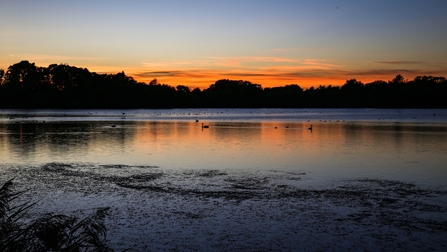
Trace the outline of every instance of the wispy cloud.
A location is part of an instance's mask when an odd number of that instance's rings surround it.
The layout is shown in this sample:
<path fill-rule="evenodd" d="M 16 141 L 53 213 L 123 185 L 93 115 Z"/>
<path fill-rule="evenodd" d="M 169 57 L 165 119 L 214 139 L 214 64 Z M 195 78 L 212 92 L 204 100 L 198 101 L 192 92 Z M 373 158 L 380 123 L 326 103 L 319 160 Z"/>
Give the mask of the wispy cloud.
<path fill-rule="evenodd" d="M 246 57 L 211 57 L 211 59 L 219 60 L 224 61 L 230 61 L 249 62 L 295 62 L 298 60 L 288 58 L 280 57 L 259 57 L 253 56 L 249 57 L 245 56 Z"/>
<path fill-rule="evenodd" d="M 390 75 L 395 74 L 393 75 L 402 74 L 412 74 L 410 75 L 419 74 L 425 74 L 428 72 L 422 72 L 421 70 L 409 69 L 399 68 L 395 68 L 393 69 L 371 69 L 365 70 L 347 71 L 347 74 L 350 74 L 356 76 L 377 76 Z"/>
<path fill-rule="evenodd" d="M 306 51 L 306 52 L 313 51 L 320 51 L 327 50 L 326 48 L 310 47 L 297 47 L 295 48 L 278 48 L 271 50 L 271 52 L 278 53 L 290 53 Z"/>
<path fill-rule="evenodd" d="M 344 84 L 346 80 L 354 78 L 366 83 L 376 80 L 391 80 L 396 74 L 401 74 L 410 79 L 420 75 L 439 75 L 446 74 L 441 71 L 427 71 L 403 68 L 385 69 L 371 69 L 343 70 L 339 68 L 331 67 L 324 68 L 320 67 L 314 68 L 305 66 L 287 67 L 287 66 L 271 68 L 267 67 L 255 70 L 236 69 L 226 70 L 192 69 L 165 71 L 148 71 L 135 73 L 133 76 L 142 79 L 147 79 L 158 78 L 161 82 L 166 83 L 171 85 L 184 84 L 194 87 L 206 88 L 217 80 L 225 78 L 247 80 L 261 84 L 266 87 L 291 84 L 295 83 L 305 88 L 317 85 L 340 85 Z"/>
<path fill-rule="evenodd" d="M 142 68 L 150 69 L 150 72 L 165 71 L 167 68 L 169 72 L 177 70 L 212 69 L 221 70 L 226 69 L 248 70 L 253 71 L 260 70 L 258 71 L 272 70 L 272 68 L 281 69 L 279 68 L 288 69 L 326 69 L 334 67 L 335 63 L 331 63 L 324 59 L 295 59 L 283 57 L 261 57 L 251 56 L 249 57 L 245 56 L 243 57 L 209 57 L 205 59 L 185 62 L 171 62 L 167 61 L 161 62 L 143 63 Z"/>
<path fill-rule="evenodd" d="M 195 60 L 191 61 L 166 61 L 146 62 L 142 63 L 142 67 L 145 68 L 153 69 L 170 68 L 184 68 L 189 67 L 189 68 L 193 67 L 202 66 L 208 66 L 213 63 L 211 60 Z"/>
<path fill-rule="evenodd" d="M 217 72 L 206 70 L 182 70 L 184 71 L 178 70 L 173 70 L 171 71 L 154 71 L 138 72 L 134 74 L 133 75 L 137 77 L 143 77 L 143 78 L 147 77 L 151 78 L 166 77 L 175 77 L 180 78 L 185 77 L 200 78 L 208 76 L 211 74 L 216 74 Z"/>
<path fill-rule="evenodd" d="M 246 80 L 260 84 L 264 87 L 292 84 L 296 83 L 304 88 L 321 85 L 343 85 L 347 79 L 354 78 L 366 83 L 376 80 L 391 80 L 395 75 L 401 74 L 410 79 L 420 75 L 446 76 L 447 72 L 444 68 L 438 66 L 426 72 L 421 65 L 422 61 L 377 61 L 380 65 L 365 66 L 357 69 L 347 67 L 336 61 L 319 58 L 299 58 L 264 56 L 216 57 L 199 58 L 191 61 L 160 61 L 154 62 L 144 61 L 139 65 L 124 65 L 122 60 L 112 59 L 120 64 L 109 65 L 105 64 L 110 60 L 104 57 L 76 57 L 53 55 L 35 55 L 27 55 L 26 59 L 42 66 L 54 63 L 66 63 L 79 67 L 85 67 L 92 71 L 100 73 L 114 73 L 122 71 L 138 80 L 148 83 L 156 77 L 160 82 L 174 86 L 179 85 L 187 85 L 193 88 L 195 87 L 206 88 L 219 79 L 237 79 Z M 81 66 L 78 62 L 85 62 Z M 19 54 L 13 57 L 21 57 Z"/>
<path fill-rule="evenodd" d="M 75 61 L 78 62 L 86 62 L 83 64 L 88 64 L 92 62 L 111 60 L 109 58 L 105 57 L 89 57 L 77 56 L 61 55 L 57 55 L 35 54 L 30 54 L 22 55 L 18 54 L 16 55 L 9 55 L 12 57 L 23 59 L 25 59 L 31 62 L 36 62 L 36 64 L 39 62 L 45 62 L 51 64 L 63 62 Z"/>
<path fill-rule="evenodd" d="M 295 59 L 288 58 L 282 57 L 260 57 L 252 56 L 250 57 L 212 57 L 208 58 L 213 62 L 213 65 L 227 67 L 237 67 L 250 65 L 265 64 L 278 64 L 282 63 L 291 64 L 299 62 Z"/>
<path fill-rule="evenodd" d="M 377 63 L 381 64 L 398 65 L 415 64 L 421 64 L 424 62 L 420 61 L 378 61 Z"/>

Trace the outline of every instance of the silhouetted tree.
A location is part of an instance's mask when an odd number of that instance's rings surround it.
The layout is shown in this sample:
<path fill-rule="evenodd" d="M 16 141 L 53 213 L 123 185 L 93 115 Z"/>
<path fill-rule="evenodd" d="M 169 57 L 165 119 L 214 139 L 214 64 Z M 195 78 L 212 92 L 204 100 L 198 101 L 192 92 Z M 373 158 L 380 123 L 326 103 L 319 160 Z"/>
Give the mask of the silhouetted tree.
<path fill-rule="evenodd" d="M 300 107 L 304 105 L 303 96 L 303 90 L 300 86 L 296 84 L 288 85 L 283 87 L 279 87 L 267 88 L 264 89 L 264 107 L 281 107 L 285 108 L 296 107 Z"/>
<path fill-rule="evenodd" d="M 388 107 L 390 103 L 391 95 L 387 90 L 387 86 L 388 86 L 387 82 L 379 80 L 377 80 L 370 83 L 366 84 L 365 83 L 364 89 L 365 87 L 365 107 Z"/>
<path fill-rule="evenodd" d="M 37 81 L 37 68 L 34 63 L 30 63 L 29 61 L 22 61 L 9 67 L 5 77 L 9 85 L 16 87 L 30 90 L 33 88 L 33 84 Z"/>
<path fill-rule="evenodd" d="M 358 81 L 355 79 L 351 79 L 346 81 L 346 82 L 340 89 L 342 93 L 341 102 L 343 103 L 343 107 L 364 107 L 365 105 L 364 85 L 362 82 Z"/>
<path fill-rule="evenodd" d="M 22 61 L 9 67 L 6 72 L 0 69 L 0 106 L 4 108 L 162 108 L 185 107 L 376 107 L 380 108 L 391 107 L 447 107 L 447 80 L 443 77 L 419 76 L 410 81 L 399 74 L 388 82 L 380 80 L 365 84 L 355 79 L 349 79 L 341 87 L 333 85 L 314 87 L 303 90 L 299 85 L 295 84 L 263 89 L 261 85 L 242 80 L 219 79 L 204 90 L 197 88 L 191 90 L 188 86 L 180 85 L 174 88 L 166 84 L 160 84 L 156 78 L 148 83 L 138 82 L 122 71 L 115 74 L 100 74 L 92 72 L 85 68 L 80 68 L 63 64 L 53 64 L 46 67 L 36 67 L 34 63 Z"/>
<path fill-rule="evenodd" d="M 179 85 L 176 87 L 176 91 L 180 93 L 187 94 L 189 94 L 191 91 L 189 87 L 183 85 Z"/>
<path fill-rule="evenodd" d="M 213 107 L 256 107 L 261 104 L 262 98 L 262 89 L 261 85 L 252 83 L 248 81 L 223 79 L 221 79 L 210 85 L 208 89 L 204 90 L 203 94 L 205 95 L 207 102 L 208 106 Z"/>
<path fill-rule="evenodd" d="M 3 85 L 4 81 L 5 70 L 4 72 L 4 70 L 0 68 L 0 85 Z"/>
<path fill-rule="evenodd" d="M 395 76 L 395 78 L 388 83 L 392 84 L 402 84 L 406 83 L 406 81 L 402 75 L 399 74 Z"/>

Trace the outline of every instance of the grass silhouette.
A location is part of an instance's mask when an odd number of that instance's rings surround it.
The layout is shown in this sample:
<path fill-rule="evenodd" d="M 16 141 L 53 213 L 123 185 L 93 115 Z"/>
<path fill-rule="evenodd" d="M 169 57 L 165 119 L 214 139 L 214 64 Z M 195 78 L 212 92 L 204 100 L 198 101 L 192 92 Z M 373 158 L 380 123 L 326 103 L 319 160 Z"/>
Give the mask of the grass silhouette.
<path fill-rule="evenodd" d="M 77 217 L 58 214 L 48 213 L 34 220 L 30 220 L 25 217 L 27 210 L 35 205 L 35 203 L 26 203 L 15 205 L 11 203 L 26 191 L 16 192 L 12 191 L 13 183 L 13 179 L 6 182 L 0 189 L 0 251 L 101 251 L 114 251 L 107 245 L 107 230 L 103 220 L 108 214 L 109 208 L 98 208 L 96 212 L 83 219 Z"/>

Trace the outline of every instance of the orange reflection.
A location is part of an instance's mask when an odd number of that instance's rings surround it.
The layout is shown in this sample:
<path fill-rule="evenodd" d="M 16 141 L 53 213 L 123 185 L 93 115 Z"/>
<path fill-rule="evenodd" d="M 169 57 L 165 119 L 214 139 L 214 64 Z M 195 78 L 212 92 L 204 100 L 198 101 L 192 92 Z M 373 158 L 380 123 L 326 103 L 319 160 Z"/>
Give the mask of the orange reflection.
<path fill-rule="evenodd" d="M 2 162 L 10 163 L 21 162 L 27 163 L 32 162 L 44 163 L 51 162 L 91 162 L 107 164 L 152 165 L 165 169 L 213 169 L 217 170 L 234 169 L 261 169 L 301 172 L 312 172 L 331 179 L 354 176 L 391 178 L 400 180 L 404 176 L 410 179 L 418 179 L 422 176 L 427 179 L 441 180 L 447 176 L 445 150 L 447 146 L 447 127 L 443 125 L 416 125 L 405 123 L 382 123 L 327 121 L 293 122 L 263 122 L 203 121 L 209 128 L 201 128 L 201 122 L 187 121 L 127 121 L 113 122 L 117 126 L 112 128 L 110 122 L 104 121 L 79 123 L 13 124 L 5 124 L 1 129 L 4 134 L 0 135 L 0 148 L 2 155 Z M 85 133 L 81 127 L 88 128 Z M 308 129 L 312 123 L 312 131 Z"/>
<path fill-rule="evenodd" d="M 274 168 L 286 166 L 290 166 L 298 156 L 317 157 L 320 153 L 317 145 L 312 145 L 312 141 L 318 140 L 319 133 L 308 131 L 309 123 L 260 122 L 241 123 L 225 122 L 205 122 L 211 127 L 203 130 L 201 123 L 189 122 L 145 122 L 139 126 L 135 136 L 135 150 L 140 153 L 142 157 L 146 156 L 148 160 L 160 163 L 168 162 L 172 164 L 193 168 L 216 165 L 220 167 L 224 164 L 228 164 L 228 168 L 242 168 L 238 166 L 242 166 L 254 168 L 267 167 Z M 144 163 L 144 158 L 140 161 Z"/>

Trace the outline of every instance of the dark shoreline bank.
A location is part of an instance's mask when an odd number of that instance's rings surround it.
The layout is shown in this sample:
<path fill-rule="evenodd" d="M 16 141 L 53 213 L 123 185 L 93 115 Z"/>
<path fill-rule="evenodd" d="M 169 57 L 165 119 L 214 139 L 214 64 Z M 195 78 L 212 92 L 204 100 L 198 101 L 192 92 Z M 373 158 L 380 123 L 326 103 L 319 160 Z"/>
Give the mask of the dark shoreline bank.
<path fill-rule="evenodd" d="M 112 247 L 118 250 L 129 248 L 133 251 L 178 249 L 186 251 L 203 250 L 299 250 L 304 251 L 348 249 L 395 250 L 443 251 L 447 245 L 447 192 L 445 188 L 437 189 L 421 188 L 413 184 L 395 181 L 368 179 L 337 181 L 331 185 L 320 187 L 299 186 L 301 182 L 311 179 L 307 174 L 272 171 L 231 171 L 211 170 L 165 171 L 152 166 L 103 165 L 76 163 L 51 163 L 43 165 L 1 165 L 0 179 L 5 180 L 14 176 L 18 189 L 33 189 L 22 200 L 40 200 L 30 212 L 31 216 L 45 212 L 57 212 L 83 215 L 99 207 L 111 207 L 111 216 L 106 222 Z"/>

